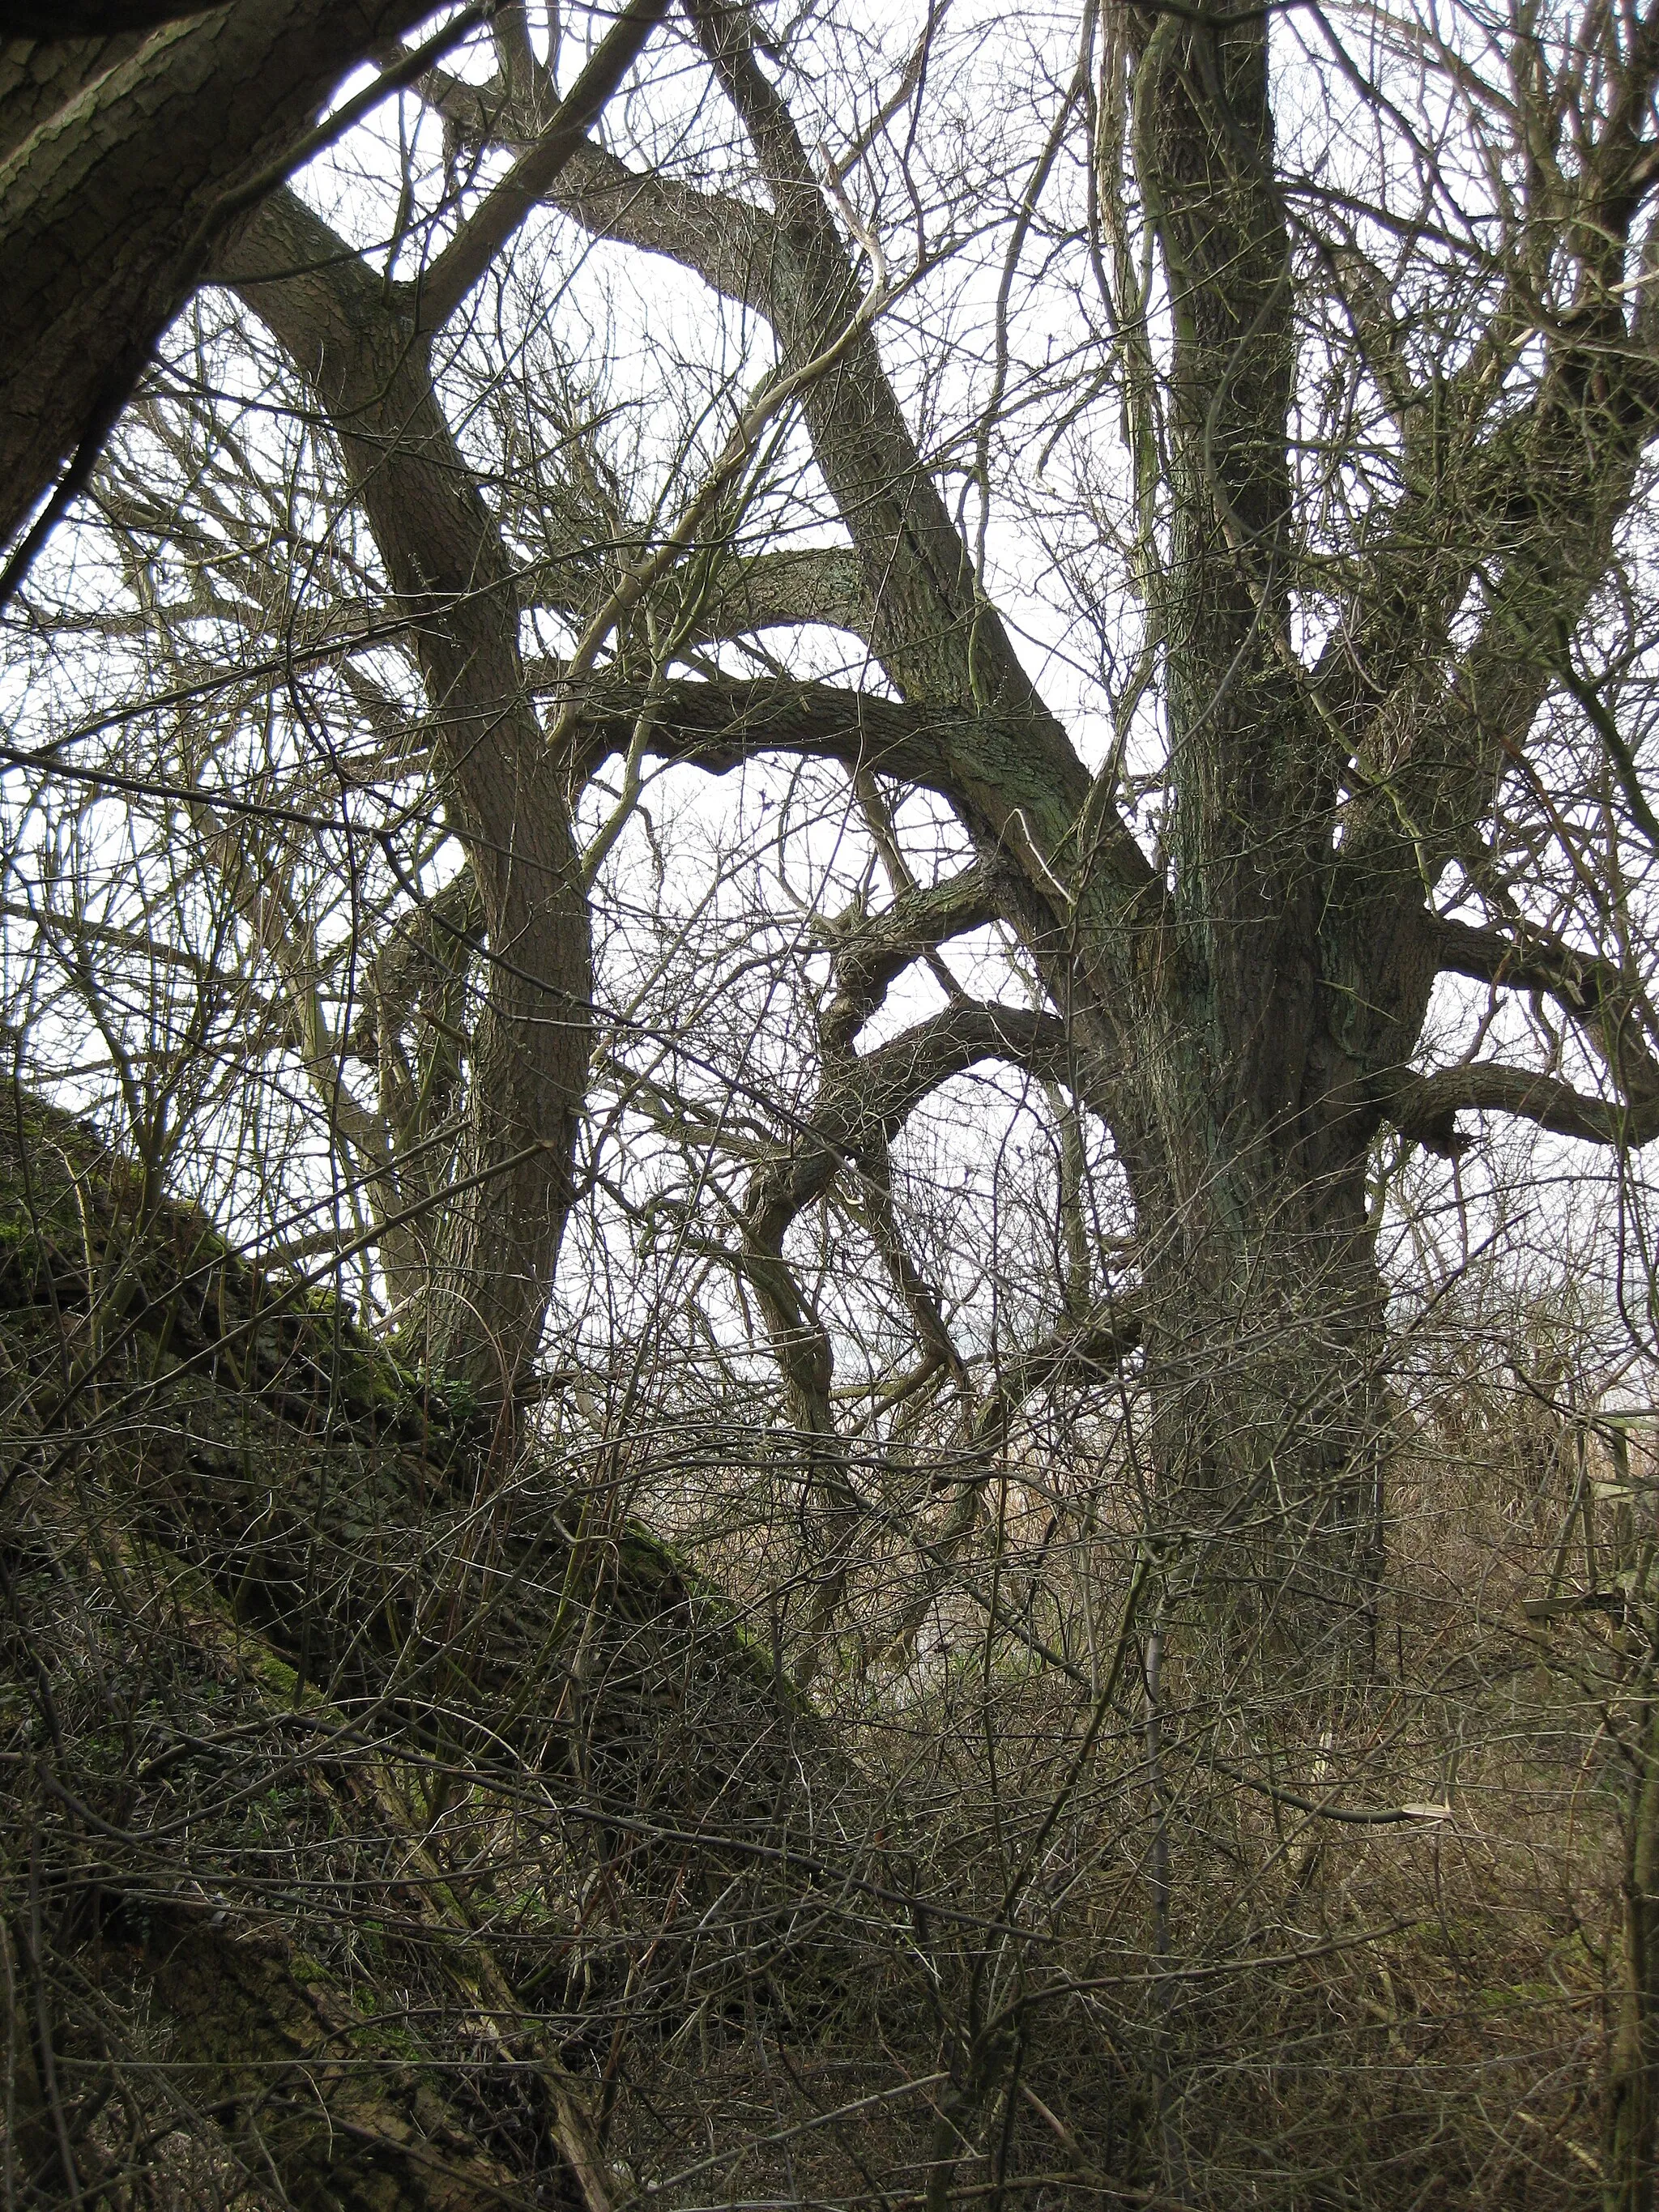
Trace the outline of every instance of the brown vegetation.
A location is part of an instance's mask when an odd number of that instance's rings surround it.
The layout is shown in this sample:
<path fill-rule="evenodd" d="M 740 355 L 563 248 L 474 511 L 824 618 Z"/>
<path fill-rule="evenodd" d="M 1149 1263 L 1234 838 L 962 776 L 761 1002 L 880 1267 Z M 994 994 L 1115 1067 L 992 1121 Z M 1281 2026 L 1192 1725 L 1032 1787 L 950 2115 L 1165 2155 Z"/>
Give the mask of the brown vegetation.
<path fill-rule="evenodd" d="M 9 506 L 0 756 L 0 1759 L 1 2195 L 9 2207 L 882 2206 L 1653 2209 L 1659 2156 L 1659 1257 L 1644 1150 L 1659 1134 L 1655 447 L 1659 441 L 1659 19 L 1632 7 L 1081 8 L 1054 19 L 942 0 L 901 27 L 851 9 L 634 0 L 618 14 L 238 1 L 216 10 L 77 7 L 65 39 L 0 35 L 0 473 Z M 382 72 L 319 123 L 340 70 L 368 57 Z"/>

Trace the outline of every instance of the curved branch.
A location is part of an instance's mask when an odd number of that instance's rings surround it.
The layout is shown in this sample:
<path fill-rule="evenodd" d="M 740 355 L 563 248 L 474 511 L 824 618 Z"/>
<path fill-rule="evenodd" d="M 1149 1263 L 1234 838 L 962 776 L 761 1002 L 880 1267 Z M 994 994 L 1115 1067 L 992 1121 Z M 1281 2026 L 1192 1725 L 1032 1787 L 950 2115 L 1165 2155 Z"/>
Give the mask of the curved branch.
<path fill-rule="evenodd" d="M 1010 823 L 1009 851 L 1024 849 L 1008 805 L 1009 791 L 1029 788 L 1030 725 L 1015 715 L 927 703 L 907 703 L 829 683 L 776 678 L 670 678 L 648 701 L 645 688 L 599 682 L 581 691 L 575 769 L 585 778 L 610 754 L 626 752 L 647 707 L 653 719 L 646 749 L 654 758 L 685 760 L 718 775 L 764 753 L 805 755 L 837 761 L 850 771 L 866 768 L 926 787 L 969 808 L 995 795 Z"/>
<path fill-rule="evenodd" d="M 965 1001 L 915 1025 L 833 1077 L 789 1149 L 756 1168 L 744 1202 L 743 1266 L 764 1309 L 774 1346 L 805 1430 L 828 1437 L 836 1433 L 829 1399 L 832 1367 L 829 1337 L 795 1281 L 783 1255 L 784 1237 L 800 1212 L 825 1192 L 845 1165 L 884 1146 L 921 1100 L 945 1081 L 983 1060 L 997 1058 L 1027 1066 L 1061 1064 L 1068 1043 L 1064 1024 L 1052 1014 Z"/>
<path fill-rule="evenodd" d="M 750 200 L 632 168 L 599 143 L 584 138 L 546 190 L 544 201 L 592 235 L 673 260 L 723 296 L 763 315 L 766 310 L 766 276 L 780 245 L 776 220 L 767 209 Z M 535 147 L 540 127 L 533 113 L 500 76 L 485 85 L 472 84 L 435 68 L 422 80 L 422 93 L 464 146 L 478 149 L 492 144 L 523 155 Z"/>
<path fill-rule="evenodd" d="M 1528 924 L 1524 940 L 1495 927 L 1474 925 L 1438 915 L 1431 921 L 1437 968 L 1499 988 L 1547 992 L 1577 1018 L 1628 1001 L 1642 990 L 1639 981 L 1603 957 L 1571 945 L 1553 933 Z"/>
<path fill-rule="evenodd" d="M 828 1057 L 849 1053 L 855 1034 L 880 1006 L 890 984 L 908 967 L 947 940 L 991 923 L 1000 913 L 989 870 L 977 864 L 933 886 L 903 891 L 886 910 L 836 929 L 835 994 L 819 1018 L 820 1038 Z"/>
<path fill-rule="evenodd" d="M 1114 805 L 1103 800 L 1066 734 L 1026 673 L 999 616 L 980 589 L 968 548 L 945 508 L 886 376 L 872 333 L 865 331 L 848 350 L 835 377 L 820 380 L 804 396 L 803 412 L 818 464 L 852 538 L 870 611 L 867 635 L 900 692 L 911 700 L 992 708 L 1020 726 L 1020 740 L 993 777 L 962 773 L 944 789 L 982 843 L 1008 849 L 1027 877 L 1033 915 L 1054 918 L 1060 876 L 1086 821 L 1079 872 L 1093 874 L 1110 896 L 1139 898 L 1154 886 L 1154 872 Z M 756 63 L 745 14 L 717 0 L 698 0 L 691 20 L 716 76 L 748 131 L 776 212 L 636 173 L 591 144 L 570 161 L 553 202 L 591 232 L 669 256 L 772 324 L 787 371 L 817 356 L 859 299 L 858 279 L 787 106 Z M 456 86 L 439 96 L 489 128 L 481 96 Z M 1114 992 L 1133 981 L 1105 935 L 1091 940 L 1111 969 Z"/>
<path fill-rule="evenodd" d="M 855 1161 L 865 1145 L 890 1139 L 927 1095 L 984 1060 L 998 1060 L 1038 1072 L 1064 1068 L 1069 1042 L 1065 1023 L 1051 1013 L 966 1000 L 927 1018 L 850 1064 L 848 1074 L 831 1080 L 789 1152 L 757 1170 L 744 1210 L 750 1239 L 763 1249 L 779 1246 L 788 1225 L 804 1207 L 823 1194 L 842 1165 Z"/>
<path fill-rule="evenodd" d="M 1458 1110 L 1504 1113 L 1528 1121 L 1555 1133 L 1626 1150 L 1640 1148 L 1659 1135 L 1659 1095 L 1626 1102 L 1604 1100 L 1579 1091 L 1560 1079 L 1498 1063 L 1476 1063 L 1468 1066 L 1440 1071 L 1409 1082 L 1393 1093 L 1386 1111 L 1403 1134 L 1443 1152 L 1462 1149 L 1453 1123 Z"/>
<path fill-rule="evenodd" d="M 1573 947 L 1553 933 L 1528 926 L 1524 942 L 1493 927 L 1478 927 L 1445 917 L 1436 917 L 1432 925 L 1440 969 L 1460 974 L 1490 986 L 1547 993 L 1583 1033 L 1612 1072 L 1621 1091 L 1644 1098 L 1659 1092 L 1659 1065 L 1638 1024 L 1645 1001 L 1642 982 L 1613 962 Z"/>
<path fill-rule="evenodd" d="M 809 1490 L 828 1520 L 830 1539 L 821 1564 L 800 1678 L 810 1679 L 840 1603 L 853 1543 L 866 1512 L 852 1480 L 847 1443 L 836 1425 L 831 1400 L 835 1357 L 830 1334 L 784 1255 L 784 1240 L 797 1215 L 825 1191 L 848 1162 L 866 1165 L 879 1191 L 885 1188 L 887 1142 L 924 1096 L 982 1059 L 1000 1058 L 1026 1065 L 1060 1062 L 1067 1043 L 1064 1024 L 1048 1013 L 964 1001 L 908 1030 L 862 1059 L 842 1059 L 790 1151 L 759 1165 L 751 1177 L 743 1211 L 742 1268 L 757 1298 L 807 1455 Z"/>

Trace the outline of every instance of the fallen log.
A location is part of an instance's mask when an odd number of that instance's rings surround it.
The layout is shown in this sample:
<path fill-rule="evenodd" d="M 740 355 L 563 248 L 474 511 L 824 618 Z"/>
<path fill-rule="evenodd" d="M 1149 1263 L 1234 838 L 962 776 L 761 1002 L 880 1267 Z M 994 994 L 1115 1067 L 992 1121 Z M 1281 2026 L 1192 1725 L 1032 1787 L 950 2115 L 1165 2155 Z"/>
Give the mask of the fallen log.
<path fill-rule="evenodd" d="M 398 2212 L 558 2200 L 609 2212 L 617 2187 L 592 2107 L 609 2081 L 580 2075 L 665 1990 L 695 2008 L 714 1987 L 708 1928 L 743 1930 L 722 1970 L 749 1987 L 793 1940 L 792 1970 L 810 1978 L 815 1939 L 801 1940 L 799 1868 L 817 1850 L 817 1796 L 799 1778 L 834 1768 L 825 1734 L 726 1601 L 644 1528 L 617 1522 L 544 1454 L 504 1458 L 492 1425 L 363 1335 L 336 1302 L 232 1252 L 196 1210 L 159 1197 L 87 1127 L 16 1090 L 0 1099 L 0 1750 L 17 1784 L 0 1859 L 15 1963 L 47 2025 L 36 2034 L 31 2156 L 74 2194 L 112 2161 L 108 2111 L 125 2104 L 161 2140 L 183 2132 L 296 2203 Z"/>

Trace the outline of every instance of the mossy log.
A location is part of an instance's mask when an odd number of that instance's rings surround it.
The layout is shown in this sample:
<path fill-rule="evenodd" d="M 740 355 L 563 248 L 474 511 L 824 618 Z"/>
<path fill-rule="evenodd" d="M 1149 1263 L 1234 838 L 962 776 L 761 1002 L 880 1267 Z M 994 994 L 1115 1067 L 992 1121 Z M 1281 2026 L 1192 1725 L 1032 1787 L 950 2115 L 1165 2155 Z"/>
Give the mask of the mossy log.
<path fill-rule="evenodd" d="M 350 2212 L 569 2201 L 606 2212 L 617 2191 L 586 2089 L 561 2057 L 589 2002 L 612 2040 L 652 1978 L 692 1986 L 681 1925 L 706 1952 L 711 1906 L 743 1929 L 741 1978 L 785 1942 L 783 1891 L 819 1845 L 802 1771 L 828 1759 L 823 1733 L 724 1601 L 642 1528 L 617 1524 L 532 1452 L 506 1456 L 492 1428 L 364 1337 L 335 1302 L 239 1258 L 191 1208 L 161 1200 L 83 1125 L 15 1091 L 0 1097 L 0 1360 L 4 1370 L 0 1710 L 18 1812 L 0 1848 L 18 1979 L 36 1991 L 34 2185 L 94 2197 L 119 2161 L 106 2139 L 111 2085 L 205 2135 L 257 2191 Z M 156 2007 L 165 2060 L 113 2051 L 107 2022 Z"/>

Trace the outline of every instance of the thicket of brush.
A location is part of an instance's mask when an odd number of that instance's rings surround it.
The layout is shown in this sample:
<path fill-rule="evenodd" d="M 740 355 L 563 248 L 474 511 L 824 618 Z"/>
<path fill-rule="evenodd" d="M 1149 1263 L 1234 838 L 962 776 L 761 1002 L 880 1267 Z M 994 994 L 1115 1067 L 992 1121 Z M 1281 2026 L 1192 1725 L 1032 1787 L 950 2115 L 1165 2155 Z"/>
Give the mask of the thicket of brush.
<path fill-rule="evenodd" d="M 988 1491 L 972 1580 L 872 1559 L 849 1586 L 842 1659 L 803 1694 L 772 1659 L 765 1578 L 728 1517 L 758 1470 L 703 1462 L 701 1527 L 667 1432 L 580 1461 L 550 1436 L 517 1445 L 404 1372 L 329 1302 L 249 1267 L 66 1118 L 18 1092 L 5 1098 L 0 1330 L 6 1374 L 3 1574 L 4 2190 L 9 2204 L 192 2208 L 808 2203 L 1567 2208 L 1596 2203 L 1642 2004 L 1630 1893 L 1651 1723 L 1653 1492 L 1642 1431 L 1573 1416 L 1566 1322 L 1521 1314 L 1502 1345 L 1444 1315 L 1440 1382 L 1420 1389 L 1391 1474 L 1391 1546 L 1370 1679 L 1319 1701 L 1277 1694 L 1269 1654 L 1229 1650 L 1178 1564 L 1138 1553 L 1103 1468 L 1088 1528 L 1045 1499 L 1040 1468 L 1012 1462 Z"/>

